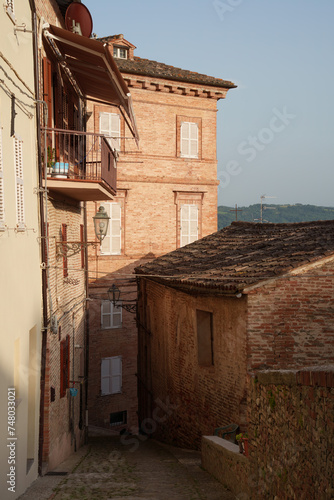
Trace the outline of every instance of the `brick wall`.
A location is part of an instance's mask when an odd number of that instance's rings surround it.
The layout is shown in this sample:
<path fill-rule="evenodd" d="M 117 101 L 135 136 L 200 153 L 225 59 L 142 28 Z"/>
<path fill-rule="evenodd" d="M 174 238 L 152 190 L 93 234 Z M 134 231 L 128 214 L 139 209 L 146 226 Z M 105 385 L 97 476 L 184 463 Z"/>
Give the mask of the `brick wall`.
<path fill-rule="evenodd" d="M 111 411 L 128 410 L 128 427 L 137 427 L 137 380 L 135 376 L 137 369 L 137 328 L 134 315 L 123 311 L 123 328 L 110 331 L 101 331 L 100 309 L 101 301 L 110 285 L 116 282 L 124 298 L 136 297 L 136 287 L 131 280 L 133 269 L 147 260 L 171 251 L 180 246 L 180 210 L 183 203 L 197 204 L 199 219 L 199 238 L 217 230 L 217 188 L 216 129 L 217 97 L 209 98 L 204 86 L 182 83 L 184 90 L 180 90 L 178 82 L 163 79 L 124 74 L 131 92 L 140 139 L 138 149 L 125 122 L 121 117 L 121 148 L 117 171 L 117 192 L 114 201 L 122 204 L 122 249 L 120 255 L 101 255 L 98 248 L 89 251 L 90 295 L 93 300 L 90 304 L 90 356 L 89 419 L 91 424 L 108 428 Z M 100 397 L 100 366 L 103 353 L 122 355 L 127 367 L 123 372 L 123 395 Z M 180 158 L 180 119 L 198 122 L 200 142 L 198 159 Z M 89 110 L 93 113 L 87 124 L 87 131 L 99 133 L 99 112 L 118 112 L 117 108 L 92 104 Z M 90 222 L 98 209 L 99 204 L 91 202 L 88 206 L 88 241 L 95 240 L 93 226 Z"/>
<path fill-rule="evenodd" d="M 278 498 L 284 500 L 332 499 L 334 495 L 334 459 L 333 455 L 334 443 L 334 365 L 296 371 L 258 372 L 250 380 L 249 389 L 249 447 L 251 471 L 248 482 L 251 492 L 249 498 L 258 499 Z"/>
<path fill-rule="evenodd" d="M 315 362 L 322 364 L 334 361 L 334 320 L 333 299 L 334 293 L 333 262 L 318 263 L 318 265 L 288 279 L 282 279 L 272 282 L 248 292 L 248 309 L 249 369 L 268 368 L 296 368 L 311 365 Z"/>
<path fill-rule="evenodd" d="M 212 434 L 216 427 L 234 423 L 245 425 L 246 396 L 245 392 L 246 374 L 246 299 L 192 296 L 144 279 L 140 279 L 139 312 L 139 409 L 141 421 L 150 418 L 154 418 L 157 401 L 169 401 L 171 406 L 167 419 L 157 422 L 157 429 L 154 435 L 158 438 L 181 446 L 193 448 L 199 447 L 202 435 Z M 198 360 L 196 309 L 211 312 L 213 316 L 213 348 L 214 364 L 210 366 L 200 366 Z"/>
<path fill-rule="evenodd" d="M 48 319 L 50 323 L 50 307 L 52 301 L 52 310 L 58 321 L 58 333 L 48 332 L 44 411 L 44 427 L 43 460 L 49 469 L 53 468 L 65 459 L 74 450 L 75 444 L 77 448 L 84 442 L 85 402 L 84 370 L 85 344 L 85 280 L 84 271 L 81 266 L 81 252 L 73 254 L 69 251 L 67 255 L 68 277 L 63 276 L 63 259 L 59 252 L 60 248 L 62 224 L 67 224 L 67 241 L 74 242 L 80 241 L 80 224 L 84 223 L 82 210 L 79 204 L 53 200 L 49 198 L 48 205 L 49 250 L 48 263 L 50 267 L 48 283 L 51 293 L 51 301 L 48 293 Z M 69 335 L 70 359 L 70 379 L 75 381 L 74 387 L 78 389 L 77 397 L 71 397 L 68 388 L 64 397 L 60 396 L 60 343 Z M 51 402 L 51 387 L 55 392 L 55 400 Z"/>

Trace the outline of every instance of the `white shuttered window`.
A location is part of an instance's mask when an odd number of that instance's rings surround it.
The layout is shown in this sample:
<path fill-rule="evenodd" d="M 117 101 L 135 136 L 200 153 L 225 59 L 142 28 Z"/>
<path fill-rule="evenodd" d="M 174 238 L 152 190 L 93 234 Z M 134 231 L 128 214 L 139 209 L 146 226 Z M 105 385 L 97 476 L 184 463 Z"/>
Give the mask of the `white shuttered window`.
<path fill-rule="evenodd" d="M 109 223 L 107 235 L 105 237 L 102 241 L 101 248 L 101 255 L 117 255 L 121 254 L 121 230 L 122 232 L 121 223 L 121 203 L 107 203 L 106 201 L 103 205 L 110 218 Z"/>
<path fill-rule="evenodd" d="M 198 205 L 192 204 L 185 204 L 181 205 L 181 209 L 180 220 L 181 224 L 180 239 L 180 245 L 181 247 L 188 244 L 193 242 L 198 239 Z"/>
<path fill-rule="evenodd" d="M 17 218 L 17 230 L 25 230 L 25 223 L 24 200 L 24 191 L 23 168 L 23 141 L 18 138 L 14 137 L 14 158 L 15 164 L 16 186 L 16 196 Z"/>
<path fill-rule="evenodd" d="M 2 129 L 0 126 L 0 231 L 5 229 L 5 209 L 4 190 L 3 167 L 3 158 L 2 137 Z"/>
<path fill-rule="evenodd" d="M 111 147 L 116 150 L 120 152 L 120 115 L 113 113 L 101 112 L 99 116 L 100 128 L 100 133 L 108 137 L 109 137 L 108 141 Z"/>
<path fill-rule="evenodd" d="M 184 157 L 194 158 L 198 158 L 198 127 L 197 123 L 185 122 L 181 122 L 181 156 Z"/>
<path fill-rule="evenodd" d="M 101 361 L 101 394 L 104 395 L 122 393 L 122 356 L 114 356 L 116 357 L 102 358 Z"/>
<path fill-rule="evenodd" d="M 116 304 L 115 307 L 112 302 L 108 300 L 102 301 L 101 306 L 101 329 L 120 328 L 122 325 L 122 308 Z M 120 300 L 118 304 L 121 304 Z"/>

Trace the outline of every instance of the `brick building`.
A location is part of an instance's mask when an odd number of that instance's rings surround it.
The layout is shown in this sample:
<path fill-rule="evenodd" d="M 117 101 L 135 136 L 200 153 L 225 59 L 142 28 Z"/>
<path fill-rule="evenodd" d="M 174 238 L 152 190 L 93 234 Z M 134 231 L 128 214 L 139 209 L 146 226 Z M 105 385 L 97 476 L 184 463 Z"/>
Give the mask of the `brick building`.
<path fill-rule="evenodd" d="M 38 129 L 40 137 L 39 165 L 40 169 L 43 282 L 43 319 L 40 440 L 40 472 L 53 468 L 83 444 L 87 436 L 87 357 L 88 345 L 87 304 L 87 216 L 86 205 L 88 201 L 113 200 L 116 190 L 116 153 L 103 136 L 86 132 L 87 103 L 89 99 L 115 105 L 116 109 L 121 109 L 128 121 L 129 134 L 137 136 L 129 91 L 114 61 L 111 51 L 100 42 L 65 29 L 65 11 L 73 2 L 69 0 L 36 0 L 37 24 L 39 42 L 36 62 L 39 97 L 46 104 L 40 108 Z M 94 244 L 98 242 L 94 233 L 89 241 Z M 87 12 L 85 7 L 75 2 L 76 7 Z"/>
<path fill-rule="evenodd" d="M 225 97 L 228 90 L 236 86 L 230 82 L 133 56 L 135 47 L 121 35 L 100 39 L 112 47 L 115 60 L 131 92 L 140 139 L 138 147 L 130 137 L 126 121 L 118 110 L 107 105 L 95 104 L 90 107 L 91 117 L 88 123 L 89 130 L 107 135 L 119 154 L 117 177 L 117 193 L 112 203 L 103 203 L 111 217 L 109 233 L 100 248 L 89 253 L 90 284 L 90 320 L 89 403 L 90 425 L 112 428 L 118 431 L 126 426 L 133 427 L 137 426 L 137 328 L 134 314 L 108 301 L 108 290 L 113 283 L 121 290 L 120 301 L 123 306 L 136 305 L 136 285 L 133 273 L 133 267 L 216 231 L 217 227 L 217 187 L 216 130 L 217 101 Z M 89 218 L 99 208 L 96 202 L 88 207 Z M 111 388 L 113 375 L 117 383 L 115 388 Z M 89 238 L 93 230 L 91 225 Z"/>
<path fill-rule="evenodd" d="M 138 311 L 139 336 L 138 375 L 141 381 L 139 395 L 139 415 L 142 422 L 152 422 L 157 437 L 181 446 L 198 447 L 202 435 L 212 435 L 214 428 L 232 423 L 238 423 L 243 431 L 247 426 L 247 373 L 255 370 L 276 369 L 297 369 L 316 364 L 325 365 L 334 361 L 334 221 L 289 224 L 261 224 L 237 222 L 222 230 L 137 268 L 139 294 Z M 173 409 L 166 420 L 154 420 L 158 400 L 168 399 Z"/>

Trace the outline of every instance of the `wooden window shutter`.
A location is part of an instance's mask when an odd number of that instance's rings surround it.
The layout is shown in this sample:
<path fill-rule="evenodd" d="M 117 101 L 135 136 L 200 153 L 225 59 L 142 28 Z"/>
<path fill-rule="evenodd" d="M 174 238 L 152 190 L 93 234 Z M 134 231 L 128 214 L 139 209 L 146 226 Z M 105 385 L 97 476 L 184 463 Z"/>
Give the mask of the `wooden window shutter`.
<path fill-rule="evenodd" d="M 47 105 L 48 116 L 47 119 L 47 126 L 52 128 L 52 72 L 52 68 L 50 60 L 44 56 L 43 61 L 43 98 Z"/>
<path fill-rule="evenodd" d="M 198 158 L 198 127 L 197 123 L 187 122 L 181 122 L 181 156 L 193 158 Z"/>
<path fill-rule="evenodd" d="M 198 206 L 193 204 L 193 205 L 189 204 L 181 205 L 181 211 L 180 218 L 181 222 L 180 239 L 180 245 L 181 247 L 190 243 L 198 239 Z"/>
<path fill-rule="evenodd" d="M 15 137 L 14 138 L 14 158 L 15 164 L 16 186 L 16 197 L 17 219 L 17 230 L 25 230 L 25 222 L 24 199 L 24 192 L 23 169 L 23 151 L 22 144 L 23 146 L 23 141 Z"/>
<path fill-rule="evenodd" d="M 101 112 L 99 115 L 100 134 L 102 134 L 108 137 L 108 141 L 111 147 L 119 151 L 120 149 L 120 115 L 113 113 Z"/>
<path fill-rule="evenodd" d="M 112 357 L 110 361 L 111 363 L 111 393 L 113 394 L 120 393 L 122 388 L 122 360 L 121 356 L 116 356 L 118 357 Z"/>
<path fill-rule="evenodd" d="M 62 245 L 63 259 L 63 276 L 66 277 L 68 276 L 68 264 L 67 251 L 67 247 L 65 243 L 64 245 Z M 64 243 L 68 242 L 67 241 L 67 224 L 62 224 L 62 242 Z"/>
<path fill-rule="evenodd" d="M 110 394 L 110 362 L 109 358 L 105 358 L 101 360 L 101 394 L 103 395 Z"/>
<path fill-rule="evenodd" d="M 60 397 L 64 397 L 66 394 L 66 390 L 69 386 L 70 366 L 70 338 L 68 334 L 65 340 L 61 341 L 60 346 Z"/>
<path fill-rule="evenodd" d="M 0 127 L 0 230 L 4 229 L 5 227 L 5 209 L 4 190 L 3 169 L 3 158 L 2 137 L 2 127 Z"/>
<path fill-rule="evenodd" d="M 106 237 L 102 240 L 101 251 L 101 255 L 117 255 L 121 254 L 121 239 L 122 235 L 121 220 L 121 212 L 122 212 L 120 203 L 104 203 L 104 206 L 110 218 L 109 222 L 108 231 Z"/>

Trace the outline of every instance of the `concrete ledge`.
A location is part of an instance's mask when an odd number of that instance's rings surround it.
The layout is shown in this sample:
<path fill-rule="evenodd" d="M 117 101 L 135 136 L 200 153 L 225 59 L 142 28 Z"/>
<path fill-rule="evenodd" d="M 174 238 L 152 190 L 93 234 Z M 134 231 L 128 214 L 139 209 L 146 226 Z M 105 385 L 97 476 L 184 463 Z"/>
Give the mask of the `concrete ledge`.
<path fill-rule="evenodd" d="M 203 436 L 201 449 L 202 459 L 202 467 L 236 495 L 240 493 L 248 493 L 249 459 L 240 453 L 238 446 L 228 441 L 216 436 Z"/>

